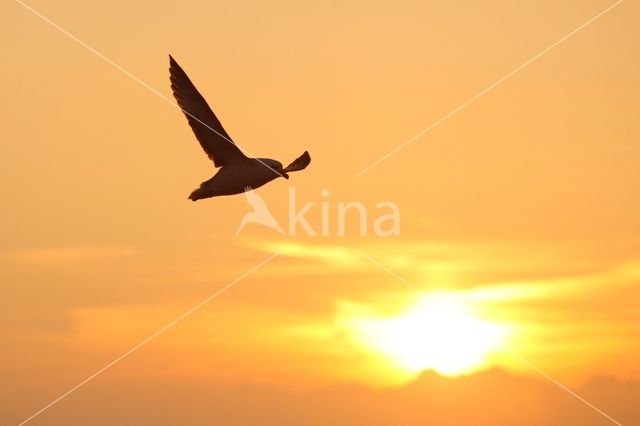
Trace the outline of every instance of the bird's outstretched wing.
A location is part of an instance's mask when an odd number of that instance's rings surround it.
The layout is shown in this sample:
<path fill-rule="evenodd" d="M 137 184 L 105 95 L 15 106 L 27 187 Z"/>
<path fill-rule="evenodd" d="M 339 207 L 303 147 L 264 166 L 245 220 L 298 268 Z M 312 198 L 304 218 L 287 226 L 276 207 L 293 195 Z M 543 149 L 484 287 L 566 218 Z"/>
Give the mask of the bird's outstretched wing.
<path fill-rule="evenodd" d="M 246 158 L 232 140 L 203 97 L 198 91 L 184 71 L 170 55 L 170 81 L 173 94 L 179 106 L 184 113 L 196 137 L 209 158 L 214 162 L 215 167 L 220 167 L 234 160 Z"/>
<path fill-rule="evenodd" d="M 295 160 L 284 169 L 285 173 L 302 170 L 306 168 L 310 163 L 311 159 L 309 154 L 306 150 L 302 155 Z"/>

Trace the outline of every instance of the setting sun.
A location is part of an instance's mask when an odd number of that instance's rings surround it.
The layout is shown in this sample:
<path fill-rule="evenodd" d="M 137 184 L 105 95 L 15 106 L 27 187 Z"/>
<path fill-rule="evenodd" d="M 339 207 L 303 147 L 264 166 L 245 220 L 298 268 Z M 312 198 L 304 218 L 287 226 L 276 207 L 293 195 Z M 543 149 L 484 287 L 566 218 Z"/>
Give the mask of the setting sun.
<path fill-rule="evenodd" d="M 359 319 L 352 323 L 353 328 L 362 336 L 364 342 L 373 350 L 391 358 L 395 364 L 408 372 L 414 373 L 427 369 L 432 369 L 443 375 L 452 376 L 473 372 L 487 365 L 489 356 L 500 349 L 506 335 L 506 326 L 480 318 L 470 303 L 453 294 L 435 294 L 426 296 L 404 314 L 398 316 L 383 318 Z"/>

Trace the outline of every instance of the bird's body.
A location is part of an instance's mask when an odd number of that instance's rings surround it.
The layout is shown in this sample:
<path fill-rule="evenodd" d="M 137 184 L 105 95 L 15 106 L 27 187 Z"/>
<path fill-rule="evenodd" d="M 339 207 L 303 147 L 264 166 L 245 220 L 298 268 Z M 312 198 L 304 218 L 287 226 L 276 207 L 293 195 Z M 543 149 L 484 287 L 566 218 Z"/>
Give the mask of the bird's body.
<path fill-rule="evenodd" d="M 170 55 L 170 78 L 173 94 L 189 123 L 200 144 L 215 166 L 222 168 L 212 178 L 202 183 L 189 197 L 192 201 L 217 196 L 238 194 L 244 192 L 246 187 L 257 188 L 279 177 L 289 178 L 288 173 L 306 168 L 310 162 L 310 156 L 306 151 L 299 157 L 285 168 L 279 161 L 265 158 L 248 158 L 234 143 L 202 96 L 176 61 Z"/>
<path fill-rule="evenodd" d="M 193 191 L 188 199 L 195 200 L 217 196 L 239 194 L 244 192 L 246 187 L 250 187 L 254 189 L 258 188 L 284 174 L 287 179 L 289 177 L 283 172 L 279 173 L 270 168 L 270 163 L 276 160 L 245 158 L 222 167 L 212 178 L 202 183 L 199 188 Z M 283 166 L 278 162 L 280 171 Z M 278 170 L 275 164 L 274 169 Z"/>

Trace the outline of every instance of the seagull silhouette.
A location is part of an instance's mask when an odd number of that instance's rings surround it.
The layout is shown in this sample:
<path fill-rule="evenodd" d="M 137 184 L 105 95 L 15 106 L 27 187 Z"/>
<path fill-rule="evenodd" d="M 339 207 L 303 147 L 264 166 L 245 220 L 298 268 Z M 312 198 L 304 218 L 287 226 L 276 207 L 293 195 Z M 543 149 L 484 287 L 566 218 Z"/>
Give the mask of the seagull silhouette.
<path fill-rule="evenodd" d="M 279 161 L 267 158 L 249 158 L 235 144 L 203 97 L 198 91 L 187 75 L 170 54 L 170 80 L 173 94 L 179 106 L 184 113 L 197 139 L 207 155 L 220 170 L 210 179 L 204 182 L 190 194 L 189 199 L 194 201 L 215 196 L 238 194 L 244 192 L 246 187 L 258 188 L 279 177 L 289 178 L 288 173 L 305 169 L 309 164 L 311 160 L 309 153 L 305 152 L 285 168 Z"/>
<path fill-rule="evenodd" d="M 282 234 L 284 232 L 271 213 L 263 199 L 258 194 L 253 191 L 251 187 L 245 187 L 245 197 L 247 202 L 253 209 L 253 211 L 246 213 L 243 217 L 236 233 L 237 236 L 246 224 L 253 223 L 262 225 L 273 229 Z"/>

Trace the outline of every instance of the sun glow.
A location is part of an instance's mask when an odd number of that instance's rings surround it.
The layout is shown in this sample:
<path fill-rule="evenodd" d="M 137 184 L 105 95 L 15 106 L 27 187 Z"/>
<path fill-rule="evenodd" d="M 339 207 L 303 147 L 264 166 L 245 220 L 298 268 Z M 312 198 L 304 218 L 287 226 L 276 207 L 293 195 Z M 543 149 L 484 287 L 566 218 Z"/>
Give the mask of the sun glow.
<path fill-rule="evenodd" d="M 405 313 L 399 316 L 379 318 L 361 318 L 351 322 L 351 329 L 355 331 L 368 348 L 389 358 L 399 367 L 409 373 L 416 373 L 426 369 L 432 369 L 443 375 L 452 376 L 473 372 L 487 365 L 491 354 L 497 352 L 503 345 L 507 331 L 504 325 L 489 321 L 480 317 L 470 302 L 455 294 L 439 294 L 427 295 Z"/>

